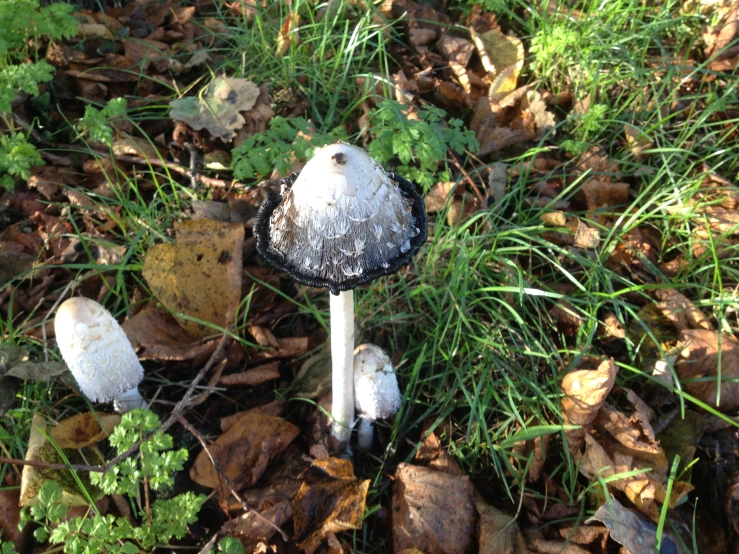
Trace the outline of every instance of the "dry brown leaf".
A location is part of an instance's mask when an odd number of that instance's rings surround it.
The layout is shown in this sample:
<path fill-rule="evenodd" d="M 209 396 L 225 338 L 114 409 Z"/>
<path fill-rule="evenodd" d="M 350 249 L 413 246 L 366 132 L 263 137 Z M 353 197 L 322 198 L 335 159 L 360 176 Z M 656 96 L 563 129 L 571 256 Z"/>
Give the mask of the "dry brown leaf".
<path fill-rule="evenodd" d="M 593 545 L 596 552 L 607 553 L 607 545 L 609 536 L 609 532 L 607 528 L 598 526 L 593 526 L 579 525 L 575 527 L 565 527 L 559 529 L 560 536 L 565 539 L 579 545 Z"/>
<path fill-rule="evenodd" d="M 147 252 L 144 262 L 143 275 L 155 295 L 169 311 L 181 313 L 226 329 L 233 320 L 241 295 L 242 254 L 244 235 L 244 225 L 203 220 L 175 222 L 176 242 L 156 245 Z M 202 338 L 218 333 L 218 331 L 187 319 L 178 318 L 181 325 L 191 335 Z"/>
<path fill-rule="evenodd" d="M 297 10 L 293 11 L 291 10 L 280 29 L 277 39 L 277 45 L 276 56 L 281 57 L 285 55 L 292 44 L 296 44 L 299 40 L 299 36 L 298 32 L 300 20 L 300 15 Z"/>
<path fill-rule="evenodd" d="M 442 443 L 434 432 L 427 435 L 417 453 L 415 459 L 420 462 L 424 463 L 428 468 L 452 475 L 462 477 L 466 474 L 452 457 L 442 448 Z M 426 428 L 429 422 L 424 422 L 424 428 Z"/>
<path fill-rule="evenodd" d="M 706 378 L 706 381 L 690 382 L 682 382 L 685 390 L 707 404 L 725 412 L 733 412 L 739 408 L 739 382 L 731 381 L 739 378 L 739 340 L 730 335 L 721 334 L 717 331 L 700 329 L 687 329 L 681 331 L 678 337 L 682 348 L 681 355 L 675 364 L 675 368 L 681 380 Z M 721 364 L 721 374 L 720 403 L 717 404 L 719 352 Z"/>
<path fill-rule="evenodd" d="M 299 547 L 308 554 L 312 554 L 329 533 L 336 533 L 344 530 L 361 528 L 370 480 L 360 481 L 356 478 L 350 460 L 330 458 L 326 460 L 315 460 L 309 469 L 305 472 L 302 486 L 293 499 L 293 507 L 295 531 L 295 539 Z"/>
<path fill-rule="evenodd" d="M 475 506 L 479 516 L 479 554 L 529 554 L 530 552 L 514 518 L 487 504 L 478 494 L 475 500 Z"/>
<path fill-rule="evenodd" d="M 591 175 L 599 181 L 612 182 L 620 178 L 620 171 L 617 163 L 609 158 L 602 146 L 593 145 L 586 152 L 582 153 L 578 159 L 576 166 L 579 171 L 584 172 L 589 170 Z"/>
<path fill-rule="evenodd" d="M 587 208 L 589 212 L 594 212 L 601 208 L 612 207 L 627 203 L 629 198 L 629 184 L 627 183 L 604 181 L 594 179 L 590 179 L 582 186 L 581 190 L 585 198 Z"/>
<path fill-rule="evenodd" d="M 653 524 L 638 516 L 634 511 L 627 509 L 614 498 L 610 497 L 607 502 L 596 511 L 595 515 L 585 522 L 589 523 L 596 521 L 603 523 L 608 529 L 613 540 L 627 548 L 631 554 L 653 554 L 656 549 L 656 530 Z M 668 531 L 663 537 L 660 551 L 682 553 Z"/>
<path fill-rule="evenodd" d="M 564 376 L 562 384 L 562 390 L 565 396 L 562 401 L 564 423 L 570 425 L 580 425 L 580 429 L 566 431 L 569 449 L 573 453 L 579 451 L 584 441 L 586 432 L 590 427 L 614 384 L 618 369 L 612 360 L 605 360 L 594 370 L 577 370 Z"/>
<path fill-rule="evenodd" d="M 468 477 L 455 476 L 421 467 L 402 463 L 397 468 L 393 490 L 393 543 L 395 552 L 400 552 L 406 549 L 416 548 L 427 554 L 464 554 L 472 551 L 476 525 L 474 501 L 474 489 Z"/>
<path fill-rule="evenodd" d="M 250 354 L 250 358 L 253 362 L 277 359 L 291 359 L 301 356 L 307 352 L 309 348 L 309 337 L 287 337 L 285 338 L 277 338 L 278 347 L 274 348 L 270 347 L 255 351 Z"/>
<path fill-rule="evenodd" d="M 147 307 L 123 323 L 122 327 L 129 340 L 137 351 L 139 358 L 143 360 L 172 361 L 185 361 L 206 360 L 214 351 L 220 339 L 216 338 L 206 341 L 191 335 L 181 327 L 179 323 L 169 314 L 160 312 L 157 308 Z"/>
<path fill-rule="evenodd" d="M 575 232 L 574 243 L 575 248 L 592 249 L 596 249 L 600 243 L 600 231 L 596 228 L 589 226 L 582 221 L 578 219 L 576 219 L 577 225 Z"/>
<path fill-rule="evenodd" d="M 87 412 L 66 419 L 51 428 L 50 436 L 56 443 L 58 447 L 63 449 L 72 448 L 84 448 L 107 438 L 121 419 L 120 414 L 110 414 Z"/>
<path fill-rule="evenodd" d="M 280 377 L 279 366 L 279 362 L 272 362 L 242 372 L 221 377 L 218 382 L 223 385 L 228 386 L 244 385 L 249 386 L 255 386 Z"/>
<path fill-rule="evenodd" d="M 604 429 L 615 439 L 629 449 L 658 454 L 661 450 L 659 444 L 655 437 L 653 428 L 649 422 L 645 420 L 637 413 L 630 418 L 621 412 L 605 404 L 601 409 L 595 422 L 596 427 Z"/>
<path fill-rule="evenodd" d="M 634 228 L 619 238 L 617 243 L 613 251 L 609 256 L 605 264 L 609 269 L 616 270 L 620 269 L 625 266 L 640 268 L 648 268 L 650 264 L 656 264 L 658 260 L 658 251 L 660 244 L 658 237 L 651 229 L 645 228 Z"/>
<path fill-rule="evenodd" d="M 237 490 L 254 485 L 264 473 L 268 466 L 299 434 L 299 428 L 281 418 L 249 414 L 239 419 L 239 425 L 233 425 L 209 446 L 210 453 L 218 461 L 223 472 L 231 481 Z M 190 471 L 191 478 L 201 485 L 215 489 L 221 489 L 223 484 L 206 451 L 201 451 Z"/>
<path fill-rule="evenodd" d="M 549 540 L 545 538 L 541 531 L 532 529 L 527 529 L 525 533 L 529 548 L 538 554 L 590 554 L 589 551 L 575 544 L 557 540 Z"/>
<path fill-rule="evenodd" d="M 124 136 L 113 141 L 112 151 L 115 156 L 138 156 L 147 159 L 160 159 L 163 157 L 152 143 L 144 139 L 130 136 Z"/>
<path fill-rule="evenodd" d="M 284 399 L 279 398 L 269 403 L 221 418 L 220 423 L 220 428 L 222 432 L 226 431 L 243 417 L 250 414 L 256 414 L 266 416 L 277 417 L 281 415 L 284 409 L 286 403 Z"/>
<path fill-rule="evenodd" d="M 655 292 L 655 296 L 660 300 L 657 304 L 663 315 L 674 324 L 677 330 L 696 329 L 713 330 L 714 326 L 711 322 L 688 298 L 678 291 L 674 289 L 669 288 L 667 289 L 660 289 Z"/>
<path fill-rule="evenodd" d="M 621 322 L 616 315 L 611 312 L 607 312 L 604 318 L 602 327 L 603 331 L 607 336 L 619 339 L 625 338 L 626 332 Z"/>
<path fill-rule="evenodd" d="M 18 528 L 20 517 L 20 513 L 19 504 L 20 494 L 17 489 L 5 489 L 0 491 L 0 539 L 14 545 L 17 552 L 24 552 L 25 536 Z"/>
<path fill-rule="evenodd" d="M 569 303 L 565 301 L 560 301 L 551 308 L 549 312 L 552 318 L 558 325 L 561 331 L 568 335 L 572 335 L 585 321 L 583 316 Z"/>
<path fill-rule="evenodd" d="M 38 493 L 43 484 L 50 480 L 57 481 L 62 488 L 62 502 L 70 506 L 79 506 L 88 505 L 88 497 L 97 500 L 103 496 L 102 490 L 90 483 L 89 474 L 85 472 L 78 472 L 76 478 L 67 470 L 55 470 L 25 465 L 22 473 L 19 506 L 32 506 L 38 502 Z M 32 421 L 25 458 L 28 460 L 59 464 L 69 463 L 91 465 L 102 465 L 103 461 L 97 449 L 87 448 L 82 449 L 72 448 L 65 449 L 60 452 L 47 438 L 51 431 L 44 417 L 39 414 L 34 414 Z M 89 442 L 90 436 L 83 431 L 82 443 Z M 85 494 L 79 489 L 78 478 L 85 489 Z M 79 422 L 79 418 L 75 416 L 72 427 Z M 66 427 L 66 421 L 62 420 L 58 426 Z"/>

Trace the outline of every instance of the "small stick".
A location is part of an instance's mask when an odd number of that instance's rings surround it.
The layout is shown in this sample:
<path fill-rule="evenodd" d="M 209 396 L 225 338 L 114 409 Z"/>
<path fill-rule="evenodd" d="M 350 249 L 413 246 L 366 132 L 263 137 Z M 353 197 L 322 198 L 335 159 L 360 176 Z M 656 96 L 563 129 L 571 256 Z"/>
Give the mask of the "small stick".
<path fill-rule="evenodd" d="M 485 207 L 485 199 L 477 185 L 466 171 L 453 153 L 452 154 L 452 159 L 448 160 L 460 171 L 472 188 L 477 196 L 481 204 L 481 207 Z"/>
<path fill-rule="evenodd" d="M 240 496 L 235 490 L 232 482 L 222 469 L 219 461 L 211 453 L 204 437 L 180 414 L 178 420 L 182 426 L 189 431 L 192 435 L 198 439 L 220 477 L 225 483 L 233 497 L 241 504 L 243 509 L 247 512 L 251 511 L 260 519 L 275 529 L 282 537 L 285 542 L 288 542 L 288 538 L 285 532 L 273 522 L 268 519 L 249 506 Z"/>

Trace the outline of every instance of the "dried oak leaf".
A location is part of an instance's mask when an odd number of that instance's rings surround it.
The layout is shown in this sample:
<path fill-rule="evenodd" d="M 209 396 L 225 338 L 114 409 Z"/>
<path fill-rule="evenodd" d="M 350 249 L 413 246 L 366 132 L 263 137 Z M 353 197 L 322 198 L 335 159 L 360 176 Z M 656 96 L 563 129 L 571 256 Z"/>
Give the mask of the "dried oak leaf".
<path fill-rule="evenodd" d="M 580 425 L 580 429 L 565 431 L 570 451 L 574 453 L 579 451 L 584 442 L 586 432 L 593 422 L 614 384 L 618 369 L 613 360 L 605 360 L 594 370 L 577 370 L 565 375 L 561 387 L 565 396 L 562 401 L 563 413 L 563 419 L 566 425 Z"/>
<path fill-rule="evenodd" d="M 202 219 L 175 223 L 176 242 L 156 245 L 147 252 L 144 262 L 143 275 L 155 295 L 170 312 L 180 312 L 190 317 L 225 328 L 232 322 L 241 297 L 241 280 L 244 225 L 224 223 Z M 181 326 L 193 336 L 203 338 L 214 334 L 214 330 L 189 319 L 177 318 Z"/>
<path fill-rule="evenodd" d="M 474 487 L 467 476 L 456 476 L 422 467 L 401 463 L 398 467 L 393 488 L 393 543 L 395 552 L 415 548 L 427 554 L 464 554 L 473 551 L 476 525 L 476 514 L 474 502 Z"/>
<path fill-rule="evenodd" d="M 360 481 L 355 477 L 352 464 L 349 460 L 334 458 L 323 460 L 315 460 L 311 466 L 304 474 L 304 482 L 296 494 L 292 503 L 294 516 L 295 539 L 299 547 L 308 554 L 312 554 L 329 534 L 351 529 L 357 529 L 361 527 L 370 480 Z"/>
<path fill-rule="evenodd" d="M 682 348 L 680 357 L 674 365 L 686 391 L 700 400 L 724 412 L 735 412 L 739 407 L 739 382 L 734 381 L 739 377 L 739 340 L 732 336 L 714 330 L 696 329 L 685 329 L 680 332 L 678 337 Z M 718 397 L 718 373 L 719 361 L 721 365 L 721 376 L 720 399 Z M 692 379 L 703 379 L 697 382 Z M 684 381 L 691 378 L 690 382 Z"/>
<path fill-rule="evenodd" d="M 219 463 L 221 470 L 230 480 L 237 491 L 255 484 L 264 473 L 270 463 L 299 435 L 299 428 L 279 417 L 264 416 L 257 414 L 249 414 L 239 419 L 239 425 L 233 425 L 208 447 L 210 453 Z M 215 489 L 222 489 L 223 483 L 207 452 L 203 450 L 198 456 L 190 471 L 190 477 L 196 482 L 204 486 Z"/>

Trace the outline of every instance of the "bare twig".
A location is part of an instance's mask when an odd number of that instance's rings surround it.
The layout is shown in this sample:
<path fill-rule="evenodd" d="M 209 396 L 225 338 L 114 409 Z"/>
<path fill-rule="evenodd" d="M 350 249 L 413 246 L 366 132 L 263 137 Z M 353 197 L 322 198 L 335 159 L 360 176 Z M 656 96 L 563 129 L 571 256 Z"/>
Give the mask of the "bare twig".
<path fill-rule="evenodd" d="M 461 172 L 465 179 L 470 185 L 478 198 L 482 207 L 484 207 L 486 202 L 485 197 L 480 190 L 477 185 L 467 172 L 462 166 L 454 154 L 452 152 L 452 157 L 449 161 Z"/>
<path fill-rule="evenodd" d="M 288 537 L 284 531 L 274 523 L 249 506 L 236 491 L 231 480 L 222 469 L 220 463 L 212 454 L 203 436 L 181 415 L 177 419 L 192 435 L 198 439 L 214 467 L 219 474 L 219 478 L 224 482 L 230 493 L 241 505 L 246 512 L 253 512 L 255 516 L 265 522 L 277 531 L 282 536 L 283 540 L 288 541 Z"/>

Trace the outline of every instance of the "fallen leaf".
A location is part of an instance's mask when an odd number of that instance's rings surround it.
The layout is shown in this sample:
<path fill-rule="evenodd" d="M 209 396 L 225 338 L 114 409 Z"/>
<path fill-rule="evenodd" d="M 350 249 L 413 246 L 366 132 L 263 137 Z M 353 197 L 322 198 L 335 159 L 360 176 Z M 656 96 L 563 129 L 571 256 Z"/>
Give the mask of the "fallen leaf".
<path fill-rule="evenodd" d="M 681 380 L 686 391 L 711 406 L 728 413 L 734 412 L 739 406 L 739 382 L 735 381 L 739 378 L 739 340 L 728 334 L 722 334 L 717 331 L 700 329 L 681 330 L 678 336 L 682 350 L 675 366 L 677 373 Z M 718 396 L 718 373 L 719 361 L 721 365 L 720 403 Z M 702 379 L 699 381 L 684 382 L 688 379 Z"/>
<path fill-rule="evenodd" d="M 142 272 L 153 293 L 167 309 L 226 329 L 233 320 L 240 300 L 241 289 L 242 254 L 244 235 L 244 225 L 203 220 L 175 222 L 176 242 L 156 245 L 149 249 L 146 255 Z M 184 329 L 193 336 L 203 338 L 219 332 L 214 329 L 175 315 Z"/>
<path fill-rule="evenodd" d="M 14 546 L 17 552 L 24 552 L 25 536 L 18 528 L 20 522 L 19 493 L 18 489 L 4 489 L 0 491 L 0 538 L 5 544 L 9 543 Z"/>
<path fill-rule="evenodd" d="M 502 34 L 499 30 L 494 29 L 479 35 L 473 28 L 470 28 L 471 36 L 480 56 L 483 66 L 493 80 L 504 74 L 504 78 L 496 82 L 491 88 L 489 94 L 491 101 L 499 101 L 517 88 L 518 77 L 524 61 L 524 50 L 522 42 L 517 37 Z"/>
<path fill-rule="evenodd" d="M 95 444 L 108 437 L 121 420 L 121 415 L 87 412 L 66 419 L 56 425 L 52 426 L 50 436 L 59 448 L 65 449 L 74 448 L 80 449 Z"/>
<path fill-rule="evenodd" d="M 299 434 L 299 428 L 281 418 L 258 415 L 251 413 L 238 420 L 240 425 L 233 425 L 208 447 L 211 454 L 219 463 L 221 469 L 231 481 L 237 491 L 253 485 L 258 481 L 270 464 Z M 200 485 L 215 489 L 222 489 L 223 485 L 219 474 L 206 452 L 201 450 L 190 471 L 190 477 Z"/>
<path fill-rule="evenodd" d="M 487 504 L 477 495 L 475 502 L 475 507 L 479 515 L 479 554 L 529 554 L 530 552 L 514 518 Z"/>
<path fill-rule="evenodd" d="M 151 142 L 141 138 L 130 136 L 124 136 L 113 141 L 112 151 L 115 156 L 136 156 L 148 159 L 160 159 L 164 157 Z"/>
<path fill-rule="evenodd" d="M 564 424 L 582 426 L 579 429 L 565 431 L 570 452 L 574 453 L 579 451 L 584 442 L 586 432 L 597 416 L 600 409 L 614 384 L 618 369 L 612 360 L 605 360 L 594 370 L 577 370 L 565 375 L 561 386 L 564 396 L 562 403 Z"/>
<path fill-rule="evenodd" d="M 315 460 L 304 474 L 304 482 L 296 494 L 292 502 L 294 515 L 295 539 L 301 549 L 305 550 L 307 554 L 312 554 L 329 533 L 337 533 L 345 530 L 361 528 L 370 480 L 360 481 L 356 478 L 350 460 L 330 458 L 326 460 Z"/>
<path fill-rule="evenodd" d="M 232 374 L 221 377 L 218 382 L 223 385 L 228 386 L 242 385 L 251 386 L 255 386 L 268 381 L 280 378 L 279 365 L 279 361 L 266 364 L 250 369 L 240 373 Z"/>
<path fill-rule="evenodd" d="M 255 362 L 260 361 L 276 359 L 291 359 L 301 356 L 307 352 L 309 348 L 309 337 L 287 337 L 285 338 L 277 338 L 278 348 L 269 347 L 254 351 L 250 355 L 250 359 Z"/>
<path fill-rule="evenodd" d="M 474 488 L 467 476 L 455 476 L 422 467 L 401 463 L 397 468 L 393 490 L 393 543 L 395 552 L 415 548 L 427 554 L 464 554 L 472 551 L 476 525 L 476 520 L 474 500 Z"/>
<path fill-rule="evenodd" d="M 215 137 L 220 138 L 225 142 L 229 142 L 235 137 L 235 132 L 244 125 L 246 119 L 238 112 L 244 112 L 252 109 L 255 105 L 260 94 L 260 89 L 252 82 L 242 78 L 235 78 L 217 77 L 207 88 L 204 94 L 172 100 L 171 104 L 170 118 L 185 122 L 196 130 L 205 129 Z"/>
<path fill-rule="evenodd" d="M 189 334 L 170 314 L 161 312 L 153 307 L 146 307 L 134 316 L 122 323 L 122 327 L 141 360 L 176 361 L 206 360 L 213 353 L 220 339 L 204 340 Z"/>
<path fill-rule="evenodd" d="M 299 37 L 298 31 L 300 20 L 300 14 L 295 10 L 291 10 L 280 29 L 277 39 L 277 45 L 276 56 L 281 57 L 286 54 L 291 45 L 297 44 Z"/>
<path fill-rule="evenodd" d="M 88 506 L 88 495 L 95 500 L 102 497 L 103 493 L 98 487 L 91 484 L 88 472 L 77 472 L 76 478 L 67 470 L 55 470 L 25 465 L 22 474 L 19 505 L 25 507 L 34 505 L 38 500 L 38 493 L 43 484 L 51 479 L 58 482 L 62 488 L 62 502 L 70 506 Z M 62 464 L 66 463 L 64 458 L 44 434 L 49 434 L 50 430 L 44 417 L 39 414 L 34 414 L 32 422 L 25 459 L 50 463 Z M 86 448 L 82 450 L 74 448 L 62 449 L 65 458 L 72 464 L 102 465 L 104 461 L 97 450 Z M 86 490 L 86 494 L 79 489 L 78 478 Z M 59 426 L 67 426 L 66 420 L 59 422 Z M 89 442 L 83 439 L 82 443 Z M 73 427 L 77 422 L 73 421 Z"/>
<path fill-rule="evenodd" d="M 614 498 L 610 497 L 606 503 L 599 507 L 594 516 L 588 519 L 586 523 L 597 521 L 603 523 L 609 530 L 612 539 L 627 548 L 630 554 L 654 554 L 657 545 L 656 540 L 656 526 L 650 522 L 645 520 L 632 511 L 627 509 Z M 659 552 L 668 552 L 683 553 L 677 542 L 670 537 L 670 532 L 666 530 L 659 548 Z"/>
<path fill-rule="evenodd" d="M 665 317 L 674 324 L 677 330 L 698 329 L 711 330 L 715 329 L 710 320 L 684 295 L 675 289 L 670 288 L 655 290 L 655 295 L 660 301 L 657 306 Z"/>

